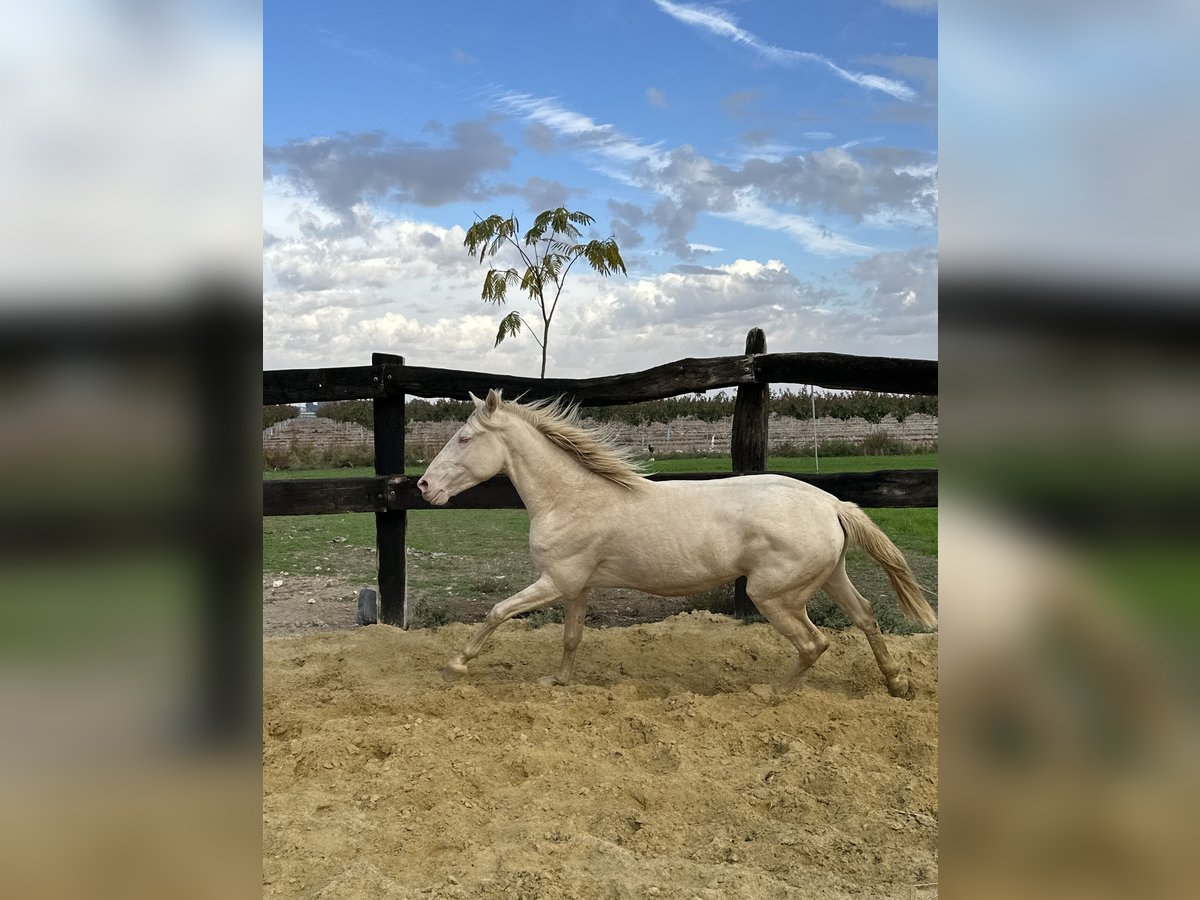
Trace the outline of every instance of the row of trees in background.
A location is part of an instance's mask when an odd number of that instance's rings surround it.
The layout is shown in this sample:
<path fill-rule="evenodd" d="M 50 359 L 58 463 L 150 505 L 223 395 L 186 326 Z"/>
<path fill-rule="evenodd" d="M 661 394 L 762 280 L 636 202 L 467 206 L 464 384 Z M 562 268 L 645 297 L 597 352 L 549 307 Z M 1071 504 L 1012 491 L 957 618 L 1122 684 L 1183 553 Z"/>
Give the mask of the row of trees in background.
<path fill-rule="evenodd" d="M 635 426 L 657 422 L 666 423 L 678 418 L 693 417 L 709 423 L 732 415 L 735 401 L 733 393 L 720 392 L 712 396 L 686 396 L 619 406 L 588 408 L 587 415 L 599 422 L 620 422 Z M 847 392 L 843 393 L 817 393 L 815 397 L 816 413 L 819 418 L 849 419 L 858 417 L 876 425 L 889 414 L 899 422 L 914 414 L 938 415 L 938 400 L 937 396 L 894 395 L 871 392 Z M 406 421 L 465 421 L 475 407 L 469 401 L 435 401 L 413 398 L 406 403 Z M 318 404 L 317 415 L 339 421 L 355 423 L 369 429 L 373 427 L 371 400 L 346 400 Z M 811 419 L 813 399 L 809 391 L 773 390 L 768 404 L 770 412 L 803 420 Z M 264 428 L 267 423 L 266 407 L 264 409 Z"/>
<path fill-rule="evenodd" d="M 298 417 L 300 411 L 299 408 L 291 404 L 263 405 L 263 428 L 264 430 L 282 421 Z"/>

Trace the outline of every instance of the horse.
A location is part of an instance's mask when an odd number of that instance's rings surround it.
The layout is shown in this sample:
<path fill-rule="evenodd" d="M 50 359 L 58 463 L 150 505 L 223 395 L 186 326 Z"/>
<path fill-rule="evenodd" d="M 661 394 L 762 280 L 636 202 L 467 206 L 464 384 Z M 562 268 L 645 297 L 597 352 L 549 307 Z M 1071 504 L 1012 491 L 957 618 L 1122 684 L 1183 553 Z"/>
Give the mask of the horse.
<path fill-rule="evenodd" d="M 891 695 L 911 698 L 910 681 L 888 652 L 870 602 L 858 592 L 847 576 L 844 556 L 851 545 L 862 548 L 884 568 L 907 617 L 932 628 L 937 620 L 902 553 L 861 509 L 809 484 L 783 476 L 762 474 L 707 481 L 652 481 L 613 440 L 610 432 L 582 427 L 579 408 L 559 398 L 526 403 L 504 400 L 500 391 L 490 389 L 484 401 L 470 393 L 476 409 L 429 465 L 417 485 L 426 502 L 441 507 L 457 494 L 501 473 L 509 477 L 530 515 L 529 547 L 539 579 L 496 605 L 443 672 L 448 681 L 463 676 L 496 628 L 513 616 L 560 603 L 565 606 L 563 657 L 556 673 L 539 680 L 548 685 L 565 685 L 571 681 L 590 595 L 593 588 L 627 588 L 662 596 L 688 596 L 746 577 L 746 593 L 772 626 L 794 645 L 799 658 L 784 677 L 781 688 L 793 688 L 827 648 L 830 640 L 808 619 L 806 604 L 822 588 L 865 634 Z"/>

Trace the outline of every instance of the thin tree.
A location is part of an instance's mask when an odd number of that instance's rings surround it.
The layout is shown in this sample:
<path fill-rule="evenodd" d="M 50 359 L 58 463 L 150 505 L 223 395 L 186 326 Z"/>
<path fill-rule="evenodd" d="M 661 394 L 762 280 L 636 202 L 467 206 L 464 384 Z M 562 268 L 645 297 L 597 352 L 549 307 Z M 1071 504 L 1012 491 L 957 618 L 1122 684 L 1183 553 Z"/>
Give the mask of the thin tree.
<path fill-rule="evenodd" d="M 481 297 L 485 301 L 500 305 L 506 303 L 508 286 L 517 285 L 536 303 L 541 317 L 541 336 L 515 309 L 500 321 L 494 347 L 527 327 L 541 349 L 541 377 L 545 378 L 548 338 L 551 324 L 569 272 L 578 260 L 583 259 L 595 272 L 606 277 L 617 271 L 628 274 L 614 237 L 582 243 L 580 226 L 590 226 L 595 220 L 585 213 L 560 207 L 542 212 L 536 217 L 533 227 L 520 236 L 518 218 L 495 215 L 479 220 L 467 231 L 464 245 L 472 255 L 478 254 L 480 262 L 495 255 L 505 244 L 515 248 L 524 264 L 523 272 L 514 267 L 504 269 L 490 268 L 484 280 Z"/>

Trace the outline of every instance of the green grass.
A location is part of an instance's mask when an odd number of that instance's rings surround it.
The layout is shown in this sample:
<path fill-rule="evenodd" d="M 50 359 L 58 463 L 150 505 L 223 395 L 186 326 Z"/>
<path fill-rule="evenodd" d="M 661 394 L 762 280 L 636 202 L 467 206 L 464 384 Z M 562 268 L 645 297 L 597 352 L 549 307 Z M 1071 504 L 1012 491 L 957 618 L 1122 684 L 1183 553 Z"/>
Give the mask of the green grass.
<path fill-rule="evenodd" d="M 303 470 L 263 470 L 263 480 L 286 480 L 352 477 L 371 477 L 375 475 L 374 469 L 370 467 L 346 467 L 342 468 L 307 469 Z M 413 474 L 420 470 L 409 467 L 407 474 Z"/>
<path fill-rule="evenodd" d="M 371 583 L 375 581 L 376 565 L 374 553 L 375 539 L 375 521 L 373 513 L 352 513 L 334 515 L 269 517 L 263 518 L 263 572 L 305 575 L 326 575 L 353 582 Z"/>
<path fill-rule="evenodd" d="M 930 556 L 936 556 L 938 551 L 938 508 L 884 508 L 867 510 L 868 514 L 893 541 L 903 551 L 920 553 Z"/>

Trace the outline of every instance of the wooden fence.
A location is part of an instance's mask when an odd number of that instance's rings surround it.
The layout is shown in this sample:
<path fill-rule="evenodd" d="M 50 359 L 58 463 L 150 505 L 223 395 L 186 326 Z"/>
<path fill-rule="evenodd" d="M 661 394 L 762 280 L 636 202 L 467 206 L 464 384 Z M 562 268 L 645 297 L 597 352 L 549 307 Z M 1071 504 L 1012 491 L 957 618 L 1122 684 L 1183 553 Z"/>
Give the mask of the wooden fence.
<path fill-rule="evenodd" d="M 937 362 L 823 353 L 767 353 L 764 333 L 755 327 L 747 337 L 745 355 L 681 360 L 636 373 L 589 379 L 540 379 L 404 365 L 403 357 L 375 352 L 369 366 L 263 372 L 263 404 L 372 398 L 374 410 L 375 477 L 266 481 L 262 484 L 264 516 L 375 512 L 376 518 L 380 622 L 408 627 L 405 542 L 408 510 L 522 508 L 521 500 L 507 478 L 500 476 L 460 494 L 443 507 L 432 507 L 422 499 L 414 478 L 404 475 L 406 396 L 468 400 L 468 391 L 483 397 L 492 387 L 530 400 L 561 396 L 585 406 L 618 405 L 736 386 L 730 473 L 685 473 L 653 476 L 654 480 L 707 479 L 767 471 L 768 399 L 770 383 L 811 384 L 827 388 L 931 395 L 937 393 Z M 864 507 L 924 507 L 937 505 L 937 472 L 932 469 L 822 475 L 781 474 L 808 482 Z M 741 580 L 736 588 L 739 611 L 751 608 Z"/>

